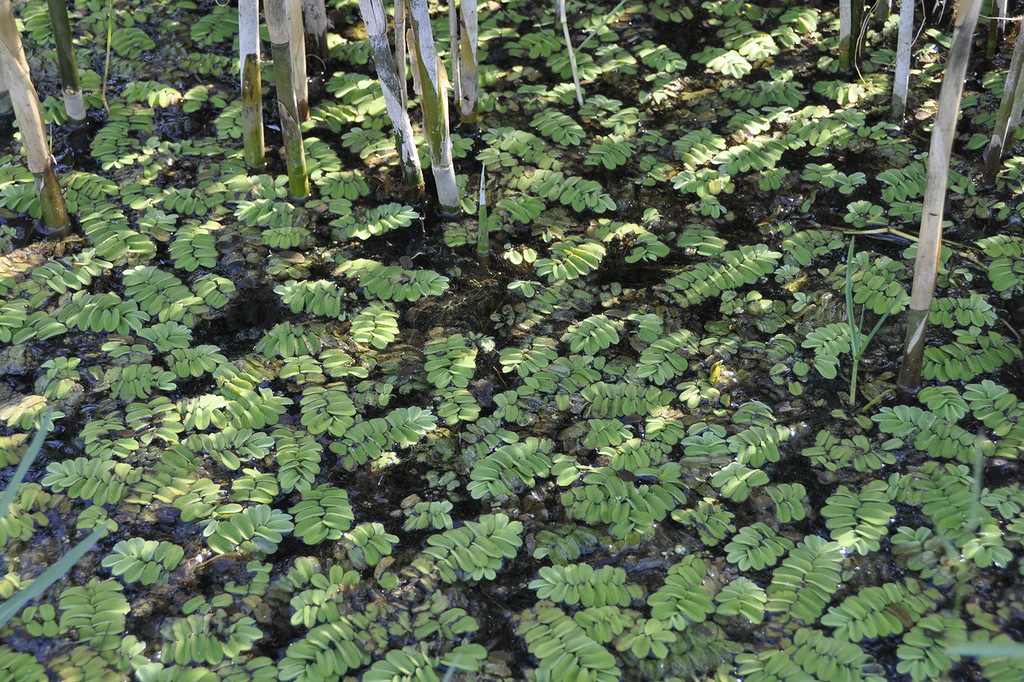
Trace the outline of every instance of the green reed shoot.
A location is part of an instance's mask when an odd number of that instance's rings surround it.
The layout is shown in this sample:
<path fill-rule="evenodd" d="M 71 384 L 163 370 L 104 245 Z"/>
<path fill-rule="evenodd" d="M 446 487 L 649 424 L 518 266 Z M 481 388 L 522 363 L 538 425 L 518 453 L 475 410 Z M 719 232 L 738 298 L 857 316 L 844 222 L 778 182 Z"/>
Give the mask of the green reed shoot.
<path fill-rule="evenodd" d="M 54 583 L 69 572 L 108 530 L 105 524 L 95 529 L 85 538 L 29 584 L 0 605 L 0 627 L 6 624 L 28 603 L 39 596 Z M 33 437 L 12 478 L 0 498 L 0 519 L 6 515 L 20 488 L 29 468 L 40 452 L 45 438 L 51 427 L 51 416 L 49 410 L 44 415 L 37 431 Z"/>
<path fill-rule="evenodd" d="M 897 299 L 890 307 L 878 320 L 868 335 L 863 337 L 862 331 L 864 322 L 864 306 L 859 316 L 855 316 L 853 296 L 852 268 L 855 251 L 855 239 L 851 238 L 848 255 L 845 284 L 844 289 L 849 329 L 852 362 L 851 373 L 849 399 L 848 405 L 852 408 L 855 404 L 859 363 L 868 345 L 899 303 Z"/>

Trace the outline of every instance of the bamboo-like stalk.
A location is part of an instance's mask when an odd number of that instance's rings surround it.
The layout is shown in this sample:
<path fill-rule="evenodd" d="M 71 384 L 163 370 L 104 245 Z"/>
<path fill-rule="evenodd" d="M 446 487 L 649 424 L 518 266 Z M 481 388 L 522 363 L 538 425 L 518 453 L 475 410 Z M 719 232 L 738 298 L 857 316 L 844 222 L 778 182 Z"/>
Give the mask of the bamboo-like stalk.
<path fill-rule="evenodd" d="M 305 30 L 306 46 L 308 53 L 316 56 L 321 60 L 326 60 L 328 56 L 327 33 L 328 22 L 324 0 L 302 0 L 302 12 L 304 20 Z"/>
<path fill-rule="evenodd" d="M 398 82 L 401 86 L 401 103 L 403 108 L 407 106 L 407 73 L 406 68 L 407 56 L 406 47 L 408 43 L 406 27 L 406 13 L 404 0 L 396 0 L 394 15 L 395 37 L 395 55 L 394 60 Z"/>
<path fill-rule="evenodd" d="M 288 0 L 265 0 L 264 9 L 272 46 L 279 114 L 288 171 L 290 193 L 295 197 L 306 197 L 309 193 L 309 183 L 296 102 L 291 57 L 291 41 L 290 6 Z"/>
<path fill-rule="evenodd" d="M 2 68 L 0 68 L 0 115 L 4 115 L 8 113 L 12 110 L 12 106 L 8 89 Z"/>
<path fill-rule="evenodd" d="M 911 65 L 913 38 L 913 29 L 915 0 L 900 0 L 900 9 L 895 70 L 893 81 L 893 94 L 892 118 L 902 127 L 904 117 L 906 109 L 909 83 L 909 74 Z"/>
<path fill-rule="evenodd" d="M 460 209 L 460 198 L 452 158 L 452 146 L 449 128 L 446 73 L 438 57 L 430 21 L 429 12 L 426 0 L 411 0 L 409 7 L 409 18 L 413 33 L 417 58 L 416 67 L 419 72 L 423 91 L 421 98 L 426 136 L 431 157 L 431 169 L 435 182 L 440 210 L 447 214 L 457 214 Z"/>
<path fill-rule="evenodd" d="M 942 222 L 952 146 L 974 31 L 983 0 L 963 0 L 958 9 L 951 47 L 939 96 L 939 106 L 933 128 L 928 158 L 927 183 L 924 200 L 903 358 L 897 384 L 904 394 L 914 394 L 919 389 L 929 310 L 934 294 L 937 277 L 942 239 Z"/>
<path fill-rule="evenodd" d="M 309 120 L 308 92 L 306 66 L 305 33 L 303 25 L 301 0 L 286 0 L 289 8 L 288 14 L 290 29 L 289 58 L 291 63 L 292 81 L 292 86 L 295 92 L 296 109 L 299 123 Z"/>
<path fill-rule="evenodd" d="M 10 0 L 0 0 L 0 70 L 4 73 L 18 124 L 28 168 L 33 175 L 36 189 L 40 199 L 43 226 L 49 236 L 64 237 L 70 233 L 70 220 L 56 174 L 55 163 L 48 147 L 41 107 L 37 93 L 32 83 Z"/>
<path fill-rule="evenodd" d="M 410 69 L 409 76 L 412 82 L 412 92 L 417 95 L 422 95 L 421 70 L 416 67 L 419 61 L 418 49 L 413 30 L 408 20 L 409 13 L 408 4 L 408 0 L 399 0 L 399 3 L 405 7 L 406 31 L 405 30 L 406 40 L 404 41 L 408 62 Z"/>
<path fill-rule="evenodd" d="M 486 165 L 482 165 L 480 179 L 478 201 L 478 218 L 477 253 L 481 258 L 486 258 L 490 256 L 489 228 L 486 194 Z"/>
<path fill-rule="evenodd" d="M 79 125 L 85 122 L 87 115 L 75 52 L 73 47 L 67 9 L 64 0 L 47 0 L 52 31 L 57 55 L 58 67 L 62 85 L 65 108 L 70 124 Z"/>
<path fill-rule="evenodd" d="M 989 0 L 983 10 L 980 20 L 987 27 L 986 36 L 986 56 L 991 58 L 996 52 L 999 36 L 1003 30 L 1003 20 L 1000 18 L 1005 15 L 999 5 L 1003 4 L 998 0 Z"/>
<path fill-rule="evenodd" d="M 109 113 L 109 106 L 106 94 L 108 85 L 110 82 L 110 64 L 113 41 L 113 33 L 114 15 L 113 0 L 107 0 L 105 11 L 105 25 L 106 31 L 105 40 L 106 50 L 105 48 L 104 67 L 102 85 L 100 95 L 104 110 Z"/>
<path fill-rule="evenodd" d="M 477 118 L 478 88 L 478 71 L 477 54 L 479 30 L 477 0 L 460 0 L 460 21 L 458 59 L 452 62 L 458 62 L 458 66 L 456 98 L 459 103 L 461 120 L 468 123 L 475 122 Z"/>
<path fill-rule="evenodd" d="M 359 0 L 360 9 L 371 45 L 376 69 L 382 88 L 388 115 L 391 120 L 404 180 L 407 190 L 407 199 L 413 203 L 421 201 L 426 190 L 420 162 L 414 139 L 414 134 L 404 101 L 405 84 L 399 77 L 387 36 L 387 18 L 381 0 Z M 401 35 L 396 38 L 401 41 Z"/>
<path fill-rule="evenodd" d="M 247 166 L 252 169 L 261 169 L 265 164 L 265 159 L 262 102 L 262 83 L 260 67 L 260 46 L 258 0 L 239 0 L 239 43 L 244 155 Z"/>
<path fill-rule="evenodd" d="M 984 174 L 985 182 L 993 183 L 1001 165 L 1003 151 L 1012 132 L 1010 122 L 1019 120 L 1024 99 L 1024 48 L 1024 29 L 1017 34 L 1004 88 L 1003 97 L 1000 105 L 990 141 L 984 152 L 985 169 Z"/>
<path fill-rule="evenodd" d="M 853 21 L 852 0 L 839 0 L 839 14 L 840 18 L 839 35 L 839 65 L 841 69 L 845 71 L 850 68 L 853 45 L 852 33 Z"/>
<path fill-rule="evenodd" d="M 399 61 L 399 68 L 398 72 L 402 79 L 401 83 L 406 83 L 412 77 L 413 85 L 413 93 L 423 95 L 423 85 L 420 81 L 420 70 L 415 67 L 420 59 L 416 44 L 416 38 L 413 34 L 413 30 L 409 22 L 409 0 L 395 0 L 395 15 L 401 14 L 402 24 L 404 28 L 403 34 L 407 38 L 400 42 L 404 50 L 403 54 L 405 58 Z M 408 78 L 404 69 L 408 64 L 411 68 Z M 405 105 L 409 105 L 408 92 Z M 395 52 L 399 51 L 396 44 Z"/>
<path fill-rule="evenodd" d="M 569 30 L 566 13 L 565 0 L 557 0 L 557 7 L 570 62 L 571 70 L 577 98 L 578 105 L 582 108 L 584 100 L 578 74 L 578 70 L 574 51 Z"/>
<path fill-rule="evenodd" d="M 455 0 L 448 0 L 449 38 L 449 54 L 451 58 L 452 80 L 451 82 L 453 99 L 456 103 L 461 101 L 460 65 L 459 52 L 459 31 L 458 8 Z"/>

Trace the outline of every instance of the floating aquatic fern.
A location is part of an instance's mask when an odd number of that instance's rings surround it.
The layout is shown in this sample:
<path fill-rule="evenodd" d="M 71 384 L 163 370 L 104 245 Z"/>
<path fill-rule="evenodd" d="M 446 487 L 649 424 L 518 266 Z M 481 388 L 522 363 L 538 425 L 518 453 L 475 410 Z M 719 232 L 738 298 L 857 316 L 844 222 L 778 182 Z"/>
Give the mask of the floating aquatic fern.
<path fill-rule="evenodd" d="M 12 500 L 5 516 L 0 519 L 0 547 L 6 546 L 11 539 L 27 542 L 34 536 L 36 527 L 44 527 L 49 525 L 49 520 L 46 514 L 55 504 L 59 502 L 59 498 L 44 492 L 38 483 L 24 483 L 18 490 L 17 497 Z"/>
<path fill-rule="evenodd" d="M 613 135 L 599 139 L 590 147 L 587 157 L 584 161 L 585 165 L 602 166 L 608 170 L 614 170 L 626 164 L 633 156 L 634 150 L 628 139 L 619 135 Z"/>
<path fill-rule="evenodd" d="M 277 285 L 273 290 L 282 297 L 282 302 L 286 305 L 295 313 L 303 312 L 326 317 L 343 319 L 347 314 L 344 308 L 345 292 L 337 287 L 334 283 L 324 280 L 308 280 L 300 281 L 290 280 L 282 284 Z"/>
<path fill-rule="evenodd" d="M 331 222 L 331 226 L 338 228 L 336 233 L 339 240 L 355 239 L 364 240 L 393 230 L 407 227 L 420 217 L 418 213 L 410 207 L 395 203 L 391 203 L 372 208 L 359 220 L 354 215 L 348 215 Z"/>
<path fill-rule="evenodd" d="M 301 423 L 313 434 L 329 432 L 336 437 L 341 437 L 355 422 L 356 408 L 344 385 L 339 384 L 324 387 L 316 386 L 310 387 L 303 391 L 303 397 L 301 401 L 302 414 Z"/>
<path fill-rule="evenodd" d="M 580 486 L 572 488 L 561 496 L 561 500 L 572 518 L 580 519 L 592 524 L 610 524 L 609 532 L 615 537 L 624 538 L 633 533 L 650 533 L 654 525 L 687 500 L 687 487 L 682 479 L 681 469 L 678 464 L 670 463 L 657 467 L 641 468 L 631 473 L 635 480 L 628 482 L 608 467 L 596 468 L 585 475 Z"/>
<path fill-rule="evenodd" d="M 945 616 L 938 614 L 931 614 L 918 621 L 904 636 L 901 644 L 897 649 L 898 658 L 897 671 L 910 677 L 915 682 L 938 678 L 949 672 L 960 656 L 948 652 L 942 643 L 946 641 L 964 641 L 966 637 L 966 629 L 962 620 L 955 616 Z"/>
<path fill-rule="evenodd" d="M 279 428 L 271 434 L 276 439 L 275 456 L 278 467 L 277 477 L 283 492 L 289 492 L 293 490 L 306 491 L 310 489 L 319 472 L 322 455 L 322 446 L 309 436 L 289 429 Z"/>
<path fill-rule="evenodd" d="M 723 507 L 716 498 L 702 498 L 694 508 L 672 511 L 672 518 L 678 522 L 696 530 L 702 543 L 709 546 L 719 545 L 725 539 L 732 536 L 736 530 L 733 520 L 735 515 Z"/>
<path fill-rule="evenodd" d="M 367 259 L 354 259 L 344 262 L 339 268 L 337 272 L 355 277 L 368 297 L 399 302 L 404 301 L 415 301 L 426 296 L 439 296 L 448 289 L 448 278 L 429 270 L 406 270 L 399 266 L 385 266 L 375 261 Z"/>
<path fill-rule="evenodd" d="M 397 536 L 387 533 L 383 525 L 377 522 L 360 524 L 343 534 L 340 543 L 346 550 L 350 562 L 358 569 L 377 566 L 383 558 L 391 554 L 394 546 L 400 540 Z"/>
<path fill-rule="evenodd" d="M 89 286 L 95 277 L 99 276 L 105 268 L 113 267 L 111 262 L 95 257 L 95 249 L 85 249 L 73 258 L 50 261 L 33 269 L 30 276 L 34 280 L 50 288 L 57 293 L 61 294 L 71 291 L 77 291 Z"/>
<path fill-rule="evenodd" d="M 849 438 L 841 439 L 827 429 L 818 432 L 815 438 L 815 446 L 802 449 L 802 454 L 816 464 L 828 470 L 833 471 L 850 466 L 858 471 L 876 471 L 886 465 L 890 465 L 896 462 L 894 451 L 903 446 L 903 442 L 898 439 L 890 439 L 879 446 L 870 442 L 862 433 Z"/>
<path fill-rule="evenodd" d="M 835 379 L 838 373 L 839 355 L 850 353 L 851 349 L 849 324 L 831 323 L 817 328 L 810 332 L 800 346 L 814 351 L 814 366 L 822 376 L 828 379 Z"/>
<path fill-rule="evenodd" d="M 587 564 L 567 564 L 550 567 L 542 567 L 539 572 L 539 578 L 530 583 L 530 587 L 536 591 L 538 598 L 550 600 L 572 606 L 578 604 L 585 608 L 613 605 L 627 606 L 641 595 L 642 591 L 638 585 L 627 585 L 626 572 L 620 568 L 605 566 L 597 571 Z"/>
<path fill-rule="evenodd" d="M 461 672 L 473 673 L 479 671 L 480 665 L 486 656 L 486 649 L 478 644 L 466 644 L 455 647 L 442 658 L 430 655 L 425 642 L 421 642 L 419 647 L 409 645 L 399 649 L 392 649 L 385 654 L 384 658 L 374 662 L 362 677 L 365 682 L 392 682 L 396 680 L 441 680 L 434 671 L 441 666 L 451 671 L 457 670 Z"/>
<path fill-rule="evenodd" d="M 595 355 L 604 350 L 619 343 L 620 339 L 620 333 L 623 329 L 625 323 L 620 320 L 614 320 L 603 314 L 588 317 L 570 326 L 562 337 L 562 341 L 569 344 L 570 350 L 574 353 L 583 352 L 588 355 Z"/>
<path fill-rule="evenodd" d="M 739 464 L 760 467 L 765 463 L 778 461 L 781 457 L 779 444 L 788 440 L 790 433 L 788 427 L 780 425 L 771 426 L 753 426 L 729 437 L 727 441 L 731 450 L 736 456 L 736 460 Z"/>
<path fill-rule="evenodd" d="M 208 546 L 214 551 L 220 554 L 226 554 L 238 551 L 248 551 L 272 554 L 286 534 L 290 534 L 294 527 L 291 515 L 265 505 L 258 505 L 244 509 L 222 520 L 214 519 L 205 526 L 204 531 Z"/>
<path fill-rule="evenodd" d="M 223 378 L 220 383 L 221 392 L 226 400 L 225 407 L 231 419 L 231 424 L 238 429 L 256 430 L 275 425 L 292 403 L 291 398 L 274 394 L 270 389 L 265 387 L 251 388 L 247 382 Z M 220 365 L 219 369 L 223 369 L 226 365 Z"/>
<path fill-rule="evenodd" d="M 76 328 L 82 331 L 105 332 L 114 332 L 124 335 L 128 335 L 139 329 L 152 317 L 140 308 L 135 300 L 122 300 L 117 294 L 110 292 L 103 294 L 92 294 L 82 291 L 74 293 L 69 302 L 58 312 L 57 320 L 71 328 Z"/>
<path fill-rule="evenodd" d="M 185 348 L 175 348 L 166 356 L 169 369 L 179 378 L 198 377 L 214 372 L 229 361 L 220 352 L 217 346 L 204 344 Z"/>
<path fill-rule="evenodd" d="M 112 553 L 102 560 L 101 565 L 109 569 L 113 575 L 119 576 L 127 583 L 141 582 L 142 585 L 150 585 L 167 580 L 169 573 L 177 568 L 184 556 L 184 550 L 178 545 L 164 541 L 143 540 L 142 538 L 131 538 L 126 541 L 120 541 L 114 547 Z"/>
<path fill-rule="evenodd" d="M 217 503 L 223 494 L 223 490 L 209 479 L 192 476 L 185 480 L 176 481 L 175 485 L 179 487 L 173 500 L 173 506 L 181 511 L 181 519 L 186 522 L 210 516 L 217 507 Z"/>
<path fill-rule="evenodd" d="M 147 398 L 156 390 L 168 392 L 176 388 L 175 379 L 177 378 L 175 374 L 146 363 L 132 363 L 110 367 L 104 371 L 99 385 L 110 390 L 111 395 L 126 402 Z M 99 368 L 91 368 L 97 373 Z"/>
<path fill-rule="evenodd" d="M 659 660 L 666 659 L 670 654 L 669 646 L 677 641 L 677 635 L 657 619 L 645 619 L 641 618 L 633 624 L 629 630 L 615 639 L 615 647 L 618 651 L 631 653 L 636 659 L 644 659 L 648 657 Z"/>
<path fill-rule="evenodd" d="M 105 459 L 80 457 L 75 459 L 61 462 L 51 462 L 47 467 L 47 474 L 41 481 L 42 485 L 56 492 L 62 492 L 74 498 L 91 501 L 95 505 L 120 504 L 129 486 L 140 480 L 141 472 L 132 468 L 129 464 Z"/>
<path fill-rule="evenodd" d="M 476 397 L 467 389 L 455 388 L 441 394 L 442 401 L 437 410 L 437 415 L 446 425 L 450 426 L 462 421 L 471 422 L 479 418 L 481 407 Z"/>
<path fill-rule="evenodd" d="M 673 150 L 683 163 L 685 168 L 692 171 L 711 162 L 717 154 L 726 149 L 727 143 L 725 139 L 706 128 L 700 128 L 687 133 L 672 144 Z"/>
<path fill-rule="evenodd" d="M 156 350 L 162 353 L 166 353 L 176 349 L 185 349 L 190 347 L 192 343 L 192 333 L 189 328 L 177 322 L 162 322 L 139 330 L 138 336 L 151 342 Z"/>
<path fill-rule="evenodd" d="M 537 548 L 533 555 L 537 559 L 547 558 L 557 564 L 571 563 L 579 559 L 584 551 L 594 547 L 599 541 L 597 534 L 584 526 L 573 524 L 561 524 L 555 528 L 542 530 L 536 534 Z"/>
<path fill-rule="evenodd" d="M 628 426 L 618 419 L 590 419 L 578 425 L 584 430 L 584 444 L 591 448 L 602 448 L 618 446 L 631 437 L 632 433 Z"/>
<path fill-rule="evenodd" d="M 815 259 L 842 247 L 843 243 L 838 237 L 836 232 L 825 230 L 804 230 L 795 233 L 783 240 L 782 245 L 785 262 L 792 262 L 801 267 L 808 267 Z"/>
<path fill-rule="evenodd" d="M 582 609 L 573 614 L 573 620 L 581 626 L 592 639 L 601 644 L 606 644 L 610 643 L 634 625 L 637 612 L 629 609 L 623 609 L 616 606 L 602 606 Z"/>
<path fill-rule="evenodd" d="M 525 194 L 516 194 L 511 196 L 507 196 L 497 203 L 496 207 L 499 215 L 505 214 L 509 218 L 524 224 L 530 224 L 540 216 L 545 208 L 545 204 L 541 199 Z"/>
<path fill-rule="evenodd" d="M 897 406 L 893 408 L 884 408 L 872 418 L 879 423 L 880 430 L 900 437 L 914 435 L 913 443 L 916 448 L 937 457 L 958 459 L 963 462 L 972 462 L 975 451 L 976 440 L 973 434 L 930 412 L 914 406 Z"/>
<path fill-rule="evenodd" d="M 424 354 L 427 358 L 424 368 L 427 372 L 427 378 L 435 387 L 441 389 L 451 386 L 459 388 L 465 388 L 475 372 L 476 349 L 469 347 L 461 334 L 455 334 L 450 336 L 436 339 L 428 343 L 424 350 Z"/>
<path fill-rule="evenodd" d="M 302 590 L 289 601 L 292 609 L 291 623 L 296 626 L 302 625 L 310 629 L 320 624 L 339 620 L 347 591 L 359 584 L 359 574 L 354 570 L 344 571 L 340 565 L 330 566 L 328 577 L 318 570 L 320 566 L 316 566 L 316 572 L 309 575 L 309 580 L 295 586 L 312 585 L 311 589 Z M 309 557 L 296 560 L 297 567 L 303 560 L 312 561 Z"/>
<path fill-rule="evenodd" d="M 263 637 L 263 633 L 256 625 L 256 621 L 250 617 L 236 617 L 229 623 L 223 623 L 225 611 L 219 611 L 220 619 L 208 614 L 195 614 L 173 620 L 161 629 L 166 640 L 162 652 L 162 659 L 185 666 L 194 663 L 205 663 L 215 665 L 226 659 L 232 660 L 251 649 L 256 641 Z"/>
<path fill-rule="evenodd" d="M 888 533 L 887 527 L 897 511 L 890 502 L 891 498 L 885 481 L 871 481 L 856 494 L 845 486 L 840 486 L 834 494 L 829 497 L 821 511 L 822 516 L 827 519 L 826 526 L 830 529 L 832 538 L 845 548 L 851 549 L 863 555 L 878 550 L 880 546 L 879 540 Z"/>
<path fill-rule="evenodd" d="M 704 560 L 697 556 L 688 556 L 669 568 L 664 585 L 648 597 L 647 602 L 651 609 L 651 617 L 667 624 L 677 631 L 682 631 L 693 624 L 704 622 L 715 609 L 710 591 L 703 584 L 708 574 L 708 567 Z"/>
<path fill-rule="evenodd" d="M 478 499 L 488 496 L 500 499 L 512 496 L 514 492 L 534 485 L 537 479 L 548 476 L 551 472 L 553 443 L 550 439 L 539 439 L 531 436 L 520 442 L 503 445 L 491 453 L 475 462 L 470 475 L 472 481 L 466 486 L 472 497 Z"/>
<path fill-rule="evenodd" d="M 581 395 L 588 403 L 586 415 L 600 418 L 613 417 L 621 418 L 639 414 L 644 415 L 656 412 L 668 405 L 674 396 L 671 392 L 635 384 L 597 382 L 587 386 L 581 391 Z"/>
<path fill-rule="evenodd" d="M 780 523 L 788 523 L 805 519 L 806 513 L 805 501 L 807 497 L 806 487 L 799 483 L 783 483 L 775 486 L 766 487 L 766 491 L 775 506 L 775 518 Z"/>
<path fill-rule="evenodd" d="M 971 560 L 981 568 L 1007 565 L 1014 555 L 1005 547 L 1002 530 L 999 523 L 984 505 L 979 505 L 966 465 L 952 465 L 940 466 L 940 462 L 927 462 L 920 472 L 901 481 L 907 503 L 921 504 L 921 510 L 931 521 L 936 532 L 940 537 L 960 550 L 964 559 Z"/>
<path fill-rule="evenodd" d="M 35 331 L 30 328 L 26 329 L 29 301 L 24 299 L 11 299 L 0 303 L 0 342 L 6 343 L 19 344 L 32 337 Z"/>
<path fill-rule="evenodd" d="M 280 492 L 280 487 L 274 474 L 264 473 L 252 468 L 244 468 L 241 476 L 232 481 L 232 490 L 231 501 L 238 502 L 250 502 L 262 504 L 271 504 Z"/>
<path fill-rule="evenodd" d="M 617 209 L 616 203 L 598 182 L 575 176 L 568 176 L 559 171 L 542 169 L 537 169 L 531 174 L 524 174 L 514 186 L 521 191 L 529 191 L 549 201 L 556 201 L 579 212 L 589 209 L 598 214 Z"/>
<path fill-rule="evenodd" d="M 451 530 L 454 526 L 450 513 L 454 507 L 449 500 L 428 502 L 422 501 L 416 502 L 412 505 L 407 507 L 404 501 L 403 506 L 407 518 L 404 524 L 404 530 L 409 531 L 432 529 L 440 530 L 444 529 Z"/>
<path fill-rule="evenodd" d="M 522 544 L 521 534 L 524 526 L 518 521 L 512 521 L 504 514 L 483 515 L 478 521 L 469 521 L 463 526 L 429 537 L 423 554 L 424 560 L 432 562 L 445 582 L 453 583 L 458 580 L 479 581 L 483 579 L 493 580 L 504 560 L 514 558 Z"/>
<path fill-rule="evenodd" d="M 969 406 L 972 415 L 998 436 L 1004 436 L 1011 432 L 1024 413 L 1024 407 L 1008 389 L 987 379 L 977 384 L 967 384 L 963 396 L 965 401 Z"/>
<path fill-rule="evenodd" d="M 926 613 L 934 608 L 941 595 L 933 588 L 925 588 L 916 580 L 908 579 L 901 583 L 889 583 L 879 586 L 870 586 L 844 599 L 840 605 L 831 607 L 821 618 L 821 624 L 834 628 L 832 636 L 854 642 L 901 634 L 923 618 Z"/>
<path fill-rule="evenodd" d="M 780 557 L 793 548 L 793 542 L 784 537 L 778 536 L 776 532 L 762 522 L 756 522 L 739 530 L 725 547 L 728 561 L 737 565 L 741 571 L 746 571 L 751 569 L 758 570 L 775 565 Z"/>
<path fill-rule="evenodd" d="M 270 329 L 256 345 L 255 350 L 270 357 L 276 355 L 286 358 L 302 355 L 316 356 L 323 347 L 322 341 L 314 329 L 293 325 L 288 322 L 283 322 Z"/>
<path fill-rule="evenodd" d="M 42 604 L 38 606 L 28 606 L 22 611 L 20 619 L 26 631 L 34 637 L 44 637 L 52 639 L 58 635 L 59 631 L 56 610 L 53 604 Z M 42 679 L 46 679 L 44 674 Z"/>
<path fill-rule="evenodd" d="M 783 650 L 773 649 L 754 654 L 740 654 L 736 655 L 737 672 L 747 680 L 761 682 L 789 679 L 800 679 L 807 675 L 810 679 L 857 679 L 866 682 L 884 682 L 885 678 L 882 668 L 856 644 L 831 638 L 819 631 L 809 628 L 803 628 L 796 631 L 792 645 Z"/>
<path fill-rule="evenodd" d="M 816 536 L 807 536 L 797 545 L 774 571 L 771 582 L 766 591 L 768 599 L 765 609 L 783 620 L 794 619 L 808 625 L 815 623 L 832 599 L 840 583 L 840 569 L 843 558 L 839 544 Z"/>
<path fill-rule="evenodd" d="M 760 136 L 720 151 L 711 162 L 717 164 L 720 170 L 731 176 L 753 170 L 758 171 L 765 169 L 774 168 L 788 148 L 784 141 L 765 136 Z"/>
<path fill-rule="evenodd" d="M 538 275 L 547 278 L 549 284 L 562 280 L 572 280 L 584 276 L 597 269 L 605 255 L 606 249 L 601 243 L 590 240 L 568 240 L 555 243 L 551 247 L 551 258 L 538 258 L 535 263 Z"/>
<path fill-rule="evenodd" d="M 1024 287 L 1024 265 L 1021 260 L 1024 250 L 1024 240 L 1017 236 L 1005 235 L 996 235 L 979 241 L 978 245 L 992 261 L 988 269 L 988 276 L 993 288 L 1003 296 L 1008 296 Z"/>
<path fill-rule="evenodd" d="M 741 616 L 751 623 L 756 624 L 763 622 L 765 615 L 765 605 L 767 597 L 763 588 L 747 578 L 739 577 L 724 586 L 715 596 L 716 605 L 715 614 L 726 616 Z"/>
<path fill-rule="evenodd" d="M 374 347 L 381 350 L 385 348 L 399 336 L 398 315 L 387 303 L 374 301 L 356 315 L 352 322 L 350 332 L 354 341 L 360 344 Z"/>
<path fill-rule="evenodd" d="M 982 328 L 994 326 L 997 321 L 997 315 L 995 309 L 986 297 L 976 293 L 972 293 L 969 298 L 937 298 L 933 300 L 932 309 L 929 315 L 929 323 L 949 328 L 957 326 L 966 328 L 973 327 Z"/>
<path fill-rule="evenodd" d="M 230 279 L 214 274 L 206 274 L 194 280 L 192 285 L 193 291 L 206 305 L 213 309 L 221 309 L 230 301 L 237 290 L 236 286 Z"/>
<path fill-rule="evenodd" d="M 698 350 L 698 337 L 688 330 L 680 330 L 655 341 L 642 352 L 636 370 L 637 376 L 642 379 L 650 379 L 659 386 L 664 385 L 687 370 L 689 366 L 687 356 L 694 357 Z"/>
<path fill-rule="evenodd" d="M 741 246 L 739 250 L 722 252 L 718 257 L 722 262 L 718 264 L 698 263 L 679 274 L 674 276 L 658 287 L 659 292 L 664 292 L 677 304 L 683 307 L 694 305 L 708 298 L 720 295 L 723 291 L 754 283 L 761 277 L 774 271 L 781 254 L 770 250 L 767 245 L 758 244 L 751 246 Z"/>
<path fill-rule="evenodd" d="M 612 682 L 621 678 L 621 672 L 610 652 L 591 638 L 583 628 L 551 602 L 540 601 L 530 610 L 521 615 L 516 632 L 525 642 L 530 653 L 539 660 L 538 672 L 550 679 L 586 678 L 601 682 Z"/>
<path fill-rule="evenodd" d="M 739 462 L 733 461 L 714 474 L 711 480 L 712 485 L 719 489 L 724 496 L 734 501 L 743 501 L 749 497 L 752 489 L 767 484 L 770 480 L 767 474 L 760 469 L 747 467 Z"/>
<path fill-rule="evenodd" d="M 295 523 L 295 535 L 310 545 L 318 544 L 326 539 L 337 540 L 350 529 L 354 520 L 354 516 L 347 492 L 343 490 L 329 487 L 324 483 L 316 488 L 303 490 L 301 501 L 288 510 Z"/>
<path fill-rule="evenodd" d="M 544 168 L 551 168 L 556 162 L 546 141 L 530 132 L 507 127 L 494 127 L 482 133 L 482 139 L 488 146 L 477 155 L 477 160 L 489 167 L 497 168 L 518 166 L 520 161 Z M 536 207 L 536 216 L 544 207 L 544 201 L 522 193 L 513 198 L 514 204 L 525 200 L 528 207 Z M 528 224 L 533 219 L 521 221 Z M 534 212 L 534 208 L 529 208 L 530 213 Z M 514 213 L 514 209 L 504 207 Z"/>
<path fill-rule="evenodd" d="M 549 137 L 557 143 L 572 146 L 577 146 L 586 135 L 582 127 L 568 115 L 553 109 L 547 109 L 535 115 L 531 123 L 542 135 Z"/>
<path fill-rule="evenodd" d="M 957 339 L 954 343 L 925 348 L 922 375 L 925 379 L 937 379 L 942 382 L 961 381 L 969 381 L 984 373 L 991 372 L 1022 357 L 1020 348 L 995 331 L 986 332 L 979 328 L 973 326 L 967 329 L 957 329 L 953 332 Z"/>

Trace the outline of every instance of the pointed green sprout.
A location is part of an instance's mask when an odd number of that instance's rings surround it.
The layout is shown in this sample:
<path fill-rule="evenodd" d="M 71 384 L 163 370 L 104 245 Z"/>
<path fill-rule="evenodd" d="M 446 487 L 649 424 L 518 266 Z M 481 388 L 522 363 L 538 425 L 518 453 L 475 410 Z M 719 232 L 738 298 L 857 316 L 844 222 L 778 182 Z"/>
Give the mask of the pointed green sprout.
<path fill-rule="evenodd" d="M 58 580 L 68 573 L 81 559 L 108 531 L 106 524 L 101 524 L 67 553 L 24 588 L 19 591 L 0 605 L 0 627 L 6 624 L 28 603 L 39 596 Z M 6 515 L 31 465 L 41 451 L 45 438 L 51 427 L 51 412 L 47 411 L 43 416 L 40 425 L 7 486 L 0 498 L 0 520 Z"/>

